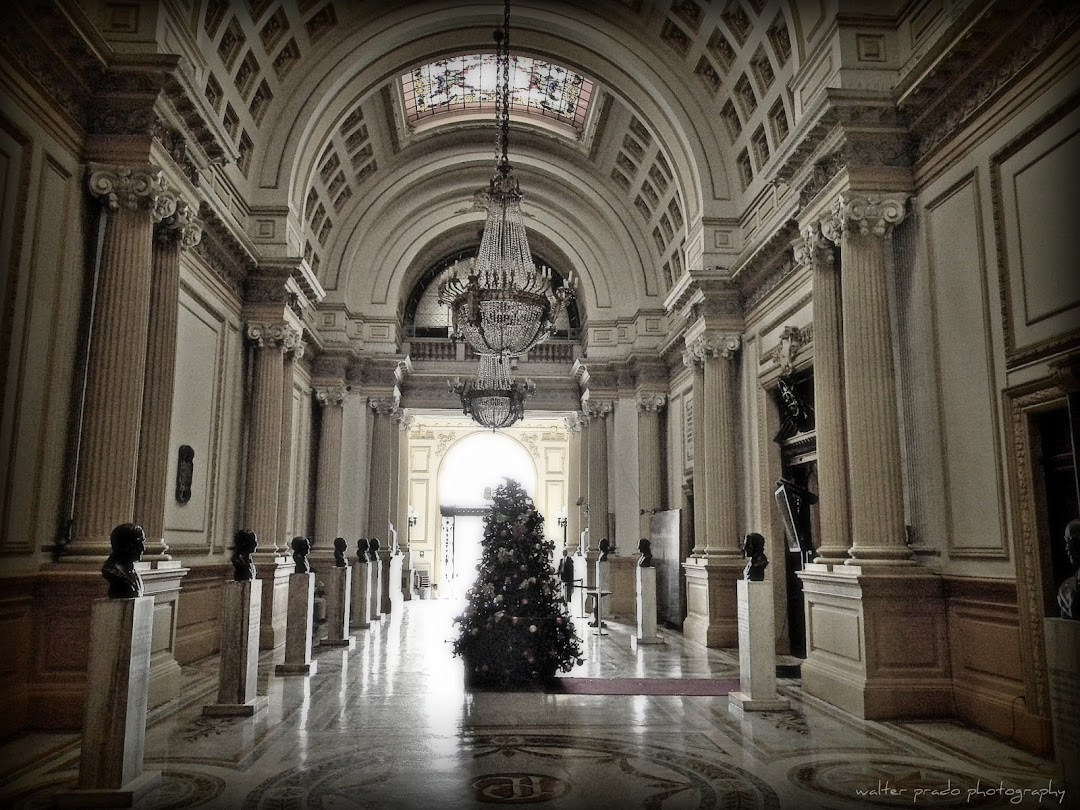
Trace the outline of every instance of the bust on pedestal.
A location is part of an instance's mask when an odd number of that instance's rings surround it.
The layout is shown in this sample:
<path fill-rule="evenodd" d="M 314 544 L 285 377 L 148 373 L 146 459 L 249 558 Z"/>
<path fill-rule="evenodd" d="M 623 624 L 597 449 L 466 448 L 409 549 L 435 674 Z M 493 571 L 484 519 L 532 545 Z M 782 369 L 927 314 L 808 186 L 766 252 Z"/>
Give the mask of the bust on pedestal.
<path fill-rule="evenodd" d="M 352 590 L 352 571 L 346 559 L 347 543 L 345 538 L 339 537 L 334 540 L 334 565 L 324 576 L 323 582 L 326 594 L 327 614 L 327 637 L 320 641 L 320 646 L 341 647 L 355 647 L 355 638 L 349 634 Z"/>
<path fill-rule="evenodd" d="M 112 551 L 101 570 L 109 585 L 108 598 L 96 600 L 92 607 L 88 689 L 81 749 L 78 788 L 55 796 L 56 805 L 61 807 L 110 806 L 118 807 L 133 806 L 140 798 L 160 784 L 161 772 L 143 772 L 154 598 L 142 595 L 142 580 L 135 568 L 145 549 L 145 534 L 140 526 L 128 523 L 115 527 L 110 536 Z"/>
<path fill-rule="evenodd" d="M 1067 525 L 1064 537 L 1065 551 L 1073 573 L 1060 584 L 1057 595 L 1060 618 L 1045 618 L 1045 638 L 1055 756 L 1059 773 L 1064 779 L 1065 794 L 1071 806 L 1080 806 L 1080 751 L 1080 633 L 1080 594 L 1078 590 L 1080 578 L 1080 520 L 1073 520 Z"/>
<path fill-rule="evenodd" d="M 637 627 L 636 634 L 631 637 L 631 647 L 636 650 L 639 645 L 665 644 L 665 640 L 657 634 L 657 619 L 656 570 L 653 565 L 651 551 L 651 542 L 643 537 L 639 542 L 639 557 L 636 572 L 636 605 Z"/>
<path fill-rule="evenodd" d="M 370 586 L 370 609 L 369 618 L 371 622 L 381 620 L 382 591 L 384 586 L 382 565 L 379 556 L 380 541 L 376 538 L 369 538 L 368 553 L 369 566 L 372 570 Z"/>
<path fill-rule="evenodd" d="M 791 701 L 778 695 L 776 688 L 775 636 L 772 585 L 764 581 L 764 572 L 769 562 L 764 552 L 765 538 L 756 532 L 744 536 L 743 549 L 748 560 L 743 579 L 737 582 L 739 647 L 741 690 L 729 695 L 729 705 L 747 711 L 774 711 L 788 709 Z"/>
<path fill-rule="evenodd" d="M 311 675 L 317 671 L 317 662 L 312 659 L 312 648 L 315 576 L 311 571 L 308 559 L 312 545 L 308 538 L 299 536 L 292 539 L 293 558 L 296 571 L 290 576 L 285 653 L 284 663 L 276 666 L 275 671 L 276 675 Z"/>
<path fill-rule="evenodd" d="M 262 590 L 252 558 L 258 546 L 257 534 L 249 530 L 240 530 L 235 534 L 232 561 L 234 569 L 233 580 L 225 584 L 221 631 L 221 652 L 219 686 L 217 703 L 203 706 L 203 714 L 210 716 L 251 716 L 268 706 L 268 698 L 257 696 L 256 687 L 257 681 Z"/>
<path fill-rule="evenodd" d="M 350 627 L 354 629 L 366 629 L 370 627 L 370 620 L 369 616 L 371 603 L 370 596 L 371 568 L 368 558 L 368 538 L 359 538 L 353 570 L 352 595 L 352 607 L 350 615 Z"/>

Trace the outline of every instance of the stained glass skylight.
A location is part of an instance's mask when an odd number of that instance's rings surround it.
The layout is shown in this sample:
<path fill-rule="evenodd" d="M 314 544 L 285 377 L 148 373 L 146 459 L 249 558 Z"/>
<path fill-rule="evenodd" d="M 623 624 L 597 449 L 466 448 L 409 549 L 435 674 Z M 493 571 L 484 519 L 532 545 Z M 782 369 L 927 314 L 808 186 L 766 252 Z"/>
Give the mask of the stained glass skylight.
<path fill-rule="evenodd" d="M 445 113 L 494 110 L 497 96 L 497 56 L 493 53 L 449 57 L 421 66 L 401 76 L 407 122 L 414 123 Z M 593 92 L 593 81 L 562 66 L 529 57 L 512 56 L 510 60 L 511 73 L 510 100 L 511 113 L 535 115 L 555 120 L 572 128 L 579 134 L 583 131 L 585 117 Z"/>

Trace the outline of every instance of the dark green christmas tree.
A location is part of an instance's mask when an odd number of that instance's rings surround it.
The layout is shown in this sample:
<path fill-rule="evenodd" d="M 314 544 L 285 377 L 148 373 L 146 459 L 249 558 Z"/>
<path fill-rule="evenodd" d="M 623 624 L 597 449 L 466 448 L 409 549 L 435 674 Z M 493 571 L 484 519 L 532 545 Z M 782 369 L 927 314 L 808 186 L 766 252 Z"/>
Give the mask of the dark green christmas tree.
<path fill-rule="evenodd" d="M 503 689 L 541 685 L 558 671 L 568 671 L 581 656 L 580 642 L 560 596 L 551 560 L 554 544 L 543 537 L 543 519 L 529 496 L 515 480 L 508 479 L 494 491 L 493 504 L 484 519 L 484 534 L 477 581 L 466 593 L 468 604 L 463 614 L 454 620 L 460 624 L 460 634 L 454 643 L 454 653 L 464 658 L 466 683 L 477 687 Z"/>

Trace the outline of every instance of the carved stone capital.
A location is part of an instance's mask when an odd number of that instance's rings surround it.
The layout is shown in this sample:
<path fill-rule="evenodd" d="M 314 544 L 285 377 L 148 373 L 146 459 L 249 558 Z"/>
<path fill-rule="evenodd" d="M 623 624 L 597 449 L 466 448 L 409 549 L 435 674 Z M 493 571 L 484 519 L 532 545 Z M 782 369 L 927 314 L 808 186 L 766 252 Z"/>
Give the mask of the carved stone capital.
<path fill-rule="evenodd" d="M 415 427 L 415 416 L 407 411 L 399 409 L 394 415 L 394 418 L 397 422 L 399 431 L 405 432 L 409 432 Z"/>
<path fill-rule="evenodd" d="M 281 350 L 285 353 L 293 353 L 298 357 L 303 356 L 304 344 L 300 330 L 288 323 L 282 322 L 271 323 L 249 322 L 246 331 L 246 335 L 249 341 L 259 348 L 276 348 Z"/>
<path fill-rule="evenodd" d="M 160 221 L 157 227 L 157 234 L 159 239 L 165 241 L 176 240 L 182 250 L 194 249 L 201 242 L 203 226 L 194 209 L 181 199 L 177 199 L 174 212 Z"/>
<path fill-rule="evenodd" d="M 639 410 L 645 412 L 658 412 L 666 403 L 667 398 L 665 394 L 659 393 L 640 393 L 637 397 L 636 403 Z"/>
<path fill-rule="evenodd" d="M 833 244 L 823 233 L 821 223 L 813 223 L 803 231 L 801 240 L 794 245 L 796 263 L 803 265 L 815 266 L 819 263 L 832 264 L 834 260 Z"/>
<path fill-rule="evenodd" d="M 122 206 L 131 210 L 143 209 L 149 211 L 154 222 L 159 222 L 173 214 L 176 210 L 177 198 L 170 190 L 160 168 L 153 166 L 129 167 L 90 163 L 88 167 L 88 185 L 90 193 L 101 200 L 112 211 Z"/>
<path fill-rule="evenodd" d="M 582 426 L 583 417 L 580 412 L 576 412 L 572 415 L 564 418 L 564 425 L 569 434 L 574 435 L 578 434 L 581 430 Z"/>
<path fill-rule="evenodd" d="M 838 244 L 845 233 L 872 234 L 883 238 L 906 217 L 907 196 L 901 195 L 860 195 L 842 194 L 835 202 L 829 214 L 820 221 L 821 232 L 825 238 Z"/>
<path fill-rule="evenodd" d="M 741 346 L 741 335 L 730 333 L 726 334 L 718 333 L 705 333 L 694 339 L 687 347 L 686 353 L 690 355 L 693 363 L 703 363 L 710 358 L 721 357 L 725 359 L 731 359 L 735 357 Z M 686 359 L 684 354 L 684 364 Z"/>
<path fill-rule="evenodd" d="M 398 411 L 398 405 L 397 400 L 392 397 L 372 397 L 368 399 L 368 404 L 372 411 L 377 415 L 386 416 L 390 416 L 394 414 Z"/>
<path fill-rule="evenodd" d="M 341 407 L 350 388 L 345 385 L 332 385 L 328 386 L 320 386 L 313 388 L 313 395 L 316 401 L 324 407 L 331 406 L 331 405 Z"/>
<path fill-rule="evenodd" d="M 614 403 L 610 400 L 593 400 L 591 399 L 583 404 L 583 413 L 586 418 L 590 420 L 605 419 L 614 412 Z"/>

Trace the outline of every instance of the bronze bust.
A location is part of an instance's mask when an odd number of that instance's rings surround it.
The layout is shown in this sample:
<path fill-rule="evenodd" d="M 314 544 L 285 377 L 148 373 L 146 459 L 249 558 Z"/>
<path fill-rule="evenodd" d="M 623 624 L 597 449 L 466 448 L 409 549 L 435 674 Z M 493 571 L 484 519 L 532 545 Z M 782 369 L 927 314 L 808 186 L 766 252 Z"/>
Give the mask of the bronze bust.
<path fill-rule="evenodd" d="M 744 572 L 744 579 L 748 581 L 763 581 L 765 570 L 769 563 L 768 559 L 764 551 L 765 539 L 760 533 L 748 533 L 744 536 L 743 545 L 744 554 L 748 559 Z"/>
<path fill-rule="evenodd" d="M 369 560 L 373 562 L 378 562 L 378 553 L 380 546 L 380 541 L 376 538 L 370 538 L 368 544 L 368 548 Z"/>
<path fill-rule="evenodd" d="M 308 537 L 298 536 L 293 538 L 291 545 L 293 552 L 293 559 L 295 566 L 295 574 L 309 574 L 311 570 L 308 559 L 311 549 L 311 543 Z"/>
<path fill-rule="evenodd" d="M 365 538 L 359 538 L 357 547 L 356 556 L 358 563 L 366 565 L 369 560 L 368 555 L 369 541 Z"/>
<path fill-rule="evenodd" d="M 651 542 L 646 538 L 641 538 L 638 545 L 639 555 L 638 567 L 653 567 L 651 548 Z"/>
<path fill-rule="evenodd" d="M 339 537 L 334 539 L 334 561 L 335 567 L 347 567 L 348 563 L 346 559 L 347 541 L 344 537 Z"/>
<path fill-rule="evenodd" d="M 135 563 L 140 560 L 145 550 L 145 533 L 141 527 L 133 523 L 125 523 L 114 528 L 110 536 L 112 551 L 102 567 L 102 575 L 109 584 L 108 597 L 112 599 L 128 599 L 142 596 L 143 584 L 139 572 L 135 570 Z"/>
<path fill-rule="evenodd" d="M 256 579 L 256 569 L 251 557 L 258 545 L 258 539 L 256 533 L 250 530 L 239 530 L 234 537 L 233 553 L 231 560 L 234 570 L 233 579 L 238 582 L 249 581 Z"/>
<path fill-rule="evenodd" d="M 1057 593 L 1057 601 L 1061 618 L 1076 620 L 1080 620 L 1080 576 L 1080 520 L 1073 520 L 1066 526 L 1064 537 L 1066 555 L 1074 573 L 1061 583 Z"/>

